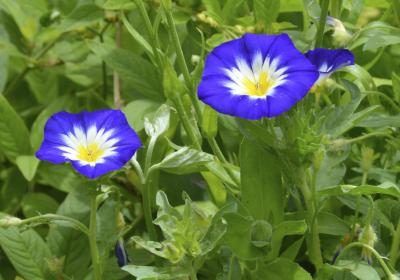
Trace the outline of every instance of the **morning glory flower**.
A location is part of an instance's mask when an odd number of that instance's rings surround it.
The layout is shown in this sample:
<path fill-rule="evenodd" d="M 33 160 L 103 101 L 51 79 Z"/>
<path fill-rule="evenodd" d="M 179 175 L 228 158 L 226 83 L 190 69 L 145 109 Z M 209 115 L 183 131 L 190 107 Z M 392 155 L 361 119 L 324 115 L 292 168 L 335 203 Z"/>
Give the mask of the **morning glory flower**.
<path fill-rule="evenodd" d="M 328 77 L 335 71 L 346 66 L 353 65 L 354 63 L 354 55 L 349 50 L 345 49 L 328 49 L 318 48 L 307 52 L 305 55 L 314 66 L 318 69 L 319 73 L 318 81 L 315 83 L 318 84 L 319 83 Z"/>
<path fill-rule="evenodd" d="M 129 161 L 136 151 L 141 145 L 141 141 L 135 132 L 129 125 L 123 113 L 119 110 L 100 110 L 92 112 L 83 112 L 76 114 L 65 112 L 59 112 L 50 117 L 45 126 L 44 133 L 44 139 L 39 149 L 36 153 L 37 158 L 56 164 L 70 162 L 77 171 L 87 177 L 93 179 L 112 171 L 120 169 Z"/>
<path fill-rule="evenodd" d="M 318 77 L 318 73 L 313 65 L 296 49 L 288 35 L 284 34 L 278 35 L 268 35 L 246 34 L 243 37 L 226 42 L 212 50 L 207 57 L 203 74 L 198 90 L 198 97 L 205 103 L 222 113 L 247 119 L 260 119 L 264 117 L 275 117 L 287 111 L 303 98 L 308 92 Z"/>

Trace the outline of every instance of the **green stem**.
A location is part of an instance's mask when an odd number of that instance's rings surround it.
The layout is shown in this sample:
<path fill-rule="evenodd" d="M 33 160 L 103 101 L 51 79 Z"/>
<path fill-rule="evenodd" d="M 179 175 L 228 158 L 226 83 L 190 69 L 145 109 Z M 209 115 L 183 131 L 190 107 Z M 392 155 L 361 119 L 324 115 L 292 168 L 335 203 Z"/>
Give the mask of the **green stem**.
<path fill-rule="evenodd" d="M 195 261 L 192 261 L 190 267 L 190 280 L 197 280 L 197 273 L 194 267 L 193 262 Z"/>
<path fill-rule="evenodd" d="M 308 247 L 309 255 L 310 259 L 315 266 L 317 270 L 323 265 L 323 260 L 321 252 L 319 234 L 318 230 L 317 209 L 315 200 L 316 198 L 313 190 L 310 189 L 306 182 L 305 170 L 302 169 L 300 172 L 304 174 L 301 174 L 302 178 L 299 186 L 304 198 L 307 210 L 307 220 L 310 233 L 308 240 L 308 244 L 309 248 Z"/>
<path fill-rule="evenodd" d="M 188 68 L 185 60 L 181 45 L 172 14 L 171 10 L 165 6 L 164 2 L 162 2 L 164 7 L 165 14 L 166 16 L 169 29 L 173 44 L 176 52 L 178 65 L 183 75 L 186 85 L 189 90 L 189 95 L 193 104 L 196 114 L 200 123 L 201 123 L 201 116 L 202 116 L 198 100 L 195 92 L 195 88 Z"/>
<path fill-rule="evenodd" d="M 147 173 L 142 196 L 142 200 L 143 210 L 145 221 L 147 231 L 151 240 L 157 240 L 157 236 L 155 227 L 153 223 L 152 211 L 151 204 L 152 206 L 151 199 L 151 172 Z M 149 171 L 152 169 L 150 167 Z"/>
<path fill-rule="evenodd" d="M 94 280 L 101 280 L 102 278 L 101 273 L 102 275 L 100 264 L 100 259 L 97 244 L 97 225 L 96 221 L 97 215 L 97 194 L 95 193 L 91 195 L 90 208 L 90 214 L 89 237 L 90 250 L 91 254 Z"/>
<path fill-rule="evenodd" d="M 156 240 L 157 237 L 155 227 L 153 223 L 152 210 L 152 198 L 151 181 L 151 177 L 152 157 L 156 142 L 157 142 L 157 137 L 150 137 L 149 144 L 147 148 L 145 159 L 144 180 L 142 198 L 143 211 L 145 220 L 146 227 L 149 234 L 151 240 Z"/>
<path fill-rule="evenodd" d="M 229 164 L 218 145 L 218 144 L 214 137 L 207 137 L 208 142 L 214 154 L 217 156 L 218 160 L 224 164 Z M 232 180 L 239 188 L 240 185 L 240 181 L 235 175 L 232 170 L 228 167 L 225 168 L 225 169 Z"/>
<path fill-rule="evenodd" d="M 150 137 L 149 143 L 147 149 L 145 159 L 145 163 L 144 174 L 147 176 L 148 171 L 151 166 L 152 162 L 152 156 L 156 142 L 157 142 L 157 137 Z"/>
<path fill-rule="evenodd" d="M 19 223 L 16 222 L 12 224 L 8 224 L 6 219 L 0 220 L 0 227 L 6 227 L 12 225 L 20 226 L 24 225 L 35 224 L 48 224 L 54 221 L 65 221 L 70 223 L 74 225 L 74 229 L 75 228 L 79 230 L 84 234 L 89 236 L 89 231 L 87 227 L 79 221 L 69 217 L 53 214 L 45 214 L 43 215 L 37 216 L 25 219 L 18 222 Z"/>
<path fill-rule="evenodd" d="M 374 94 L 379 96 L 377 97 L 380 97 L 390 104 L 397 112 L 400 112 L 400 106 L 397 105 L 390 97 L 383 93 L 378 91 L 365 91 L 366 94 Z"/>
<path fill-rule="evenodd" d="M 396 279 L 380 255 L 375 249 L 368 245 L 361 242 L 354 242 L 344 247 L 344 248 L 340 253 L 338 257 L 336 258 L 335 263 L 344 255 L 344 253 L 348 251 L 354 247 L 359 247 L 367 249 L 375 256 L 385 273 L 389 280 L 394 280 Z"/>
<path fill-rule="evenodd" d="M 346 144 L 350 144 L 356 142 L 367 139 L 371 137 L 379 136 L 383 136 L 387 135 L 387 133 L 381 132 L 377 131 L 379 132 L 368 133 L 370 134 L 365 134 L 361 136 L 346 140 L 345 139 Z"/>
<path fill-rule="evenodd" d="M 135 0 L 135 2 L 143 19 L 145 27 L 146 27 L 148 35 L 149 35 L 150 42 L 155 60 L 161 72 L 163 68 L 163 64 L 158 50 L 162 50 L 161 49 L 156 38 L 155 30 L 154 30 L 152 25 L 150 19 L 143 2 L 142 0 Z"/>
<path fill-rule="evenodd" d="M 179 115 L 183 126 L 191 141 L 196 149 L 201 150 L 201 145 L 199 142 L 193 127 L 189 120 L 190 120 L 189 116 L 187 114 L 180 96 L 176 96 L 173 100 L 174 102 Z"/>
<path fill-rule="evenodd" d="M 323 43 L 323 39 L 324 31 L 326 23 L 326 19 L 328 14 L 329 4 L 329 0 L 321 0 L 321 12 L 316 36 L 315 47 L 316 48 L 322 47 Z"/>
<path fill-rule="evenodd" d="M 390 265 L 391 263 L 392 267 L 395 267 L 396 264 L 399 256 L 400 237 L 400 218 L 399 220 L 396 229 L 397 230 L 393 233 L 393 237 L 389 255 Z"/>
<path fill-rule="evenodd" d="M 331 12 L 333 17 L 338 18 L 340 17 L 341 10 L 342 0 L 331 0 Z"/>
<path fill-rule="evenodd" d="M 396 20 L 398 25 L 400 26 L 400 0 L 392 0 L 392 4 L 394 16 Z"/>

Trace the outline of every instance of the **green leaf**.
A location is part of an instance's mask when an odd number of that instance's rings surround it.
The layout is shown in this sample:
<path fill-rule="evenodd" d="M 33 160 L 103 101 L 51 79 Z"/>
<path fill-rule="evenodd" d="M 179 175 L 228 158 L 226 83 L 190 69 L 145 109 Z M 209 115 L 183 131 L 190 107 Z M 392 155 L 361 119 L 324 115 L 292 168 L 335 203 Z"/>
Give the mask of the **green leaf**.
<path fill-rule="evenodd" d="M 289 221 L 284 221 L 279 224 L 275 227 L 273 231 L 272 240 L 271 244 L 272 248 L 271 252 L 270 257 L 274 259 L 278 257 L 281 247 L 282 242 L 284 237 L 290 235 L 304 235 L 307 229 L 307 225 L 305 221 L 306 220 L 287 220 Z"/>
<path fill-rule="evenodd" d="M 57 209 L 59 205 L 57 201 L 53 198 L 45 193 L 40 193 L 37 192 L 33 193 L 29 193 L 25 195 L 22 201 L 22 210 L 26 218 L 28 218 L 44 214 L 51 213 L 56 213 Z"/>
<path fill-rule="evenodd" d="M 181 268 L 177 267 L 165 268 L 161 268 L 157 267 L 147 266 L 128 265 L 121 268 L 127 272 L 136 277 L 137 280 L 153 280 L 157 279 L 162 280 L 180 280 L 187 279 L 189 272 L 185 271 Z"/>
<path fill-rule="evenodd" d="M 15 110 L 11 106 L 3 95 L 0 95 L 0 149 L 11 161 L 15 161 L 16 157 L 19 155 L 26 155 L 31 153 L 31 147 L 29 141 L 29 133 L 26 126 L 24 122 Z"/>
<path fill-rule="evenodd" d="M 16 163 L 19 169 L 25 178 L 26 180 L 31 181 L 34 177 L 39 164 L 39 160 L 34 156 L 29 156 L 31 155 L 23 156 L 25 155 L 21 156 L 16 157 Z"/>
<path fill-rule="evenodd" d="M 58 94 L 58 75 L 53 72 L 55 71 L 51 71 L 45 70 L 37 69 L 34 71 L 30 71 L 26 77 L 26 79 L 31 89 L 34 94 L 37 101 L 41 104 L 48 104 L 56 98 Z"/>
<path fill-rule="evenodd" d="M 323 189 L 317 192 L 320 195 L 325 195 L 334 196 L 347 194 L 359 196 L 360 195 L 383 194 L 392 196 L 396 197 L 400 197 L 400 191 L 397 185 L 393 183 L 387 182 L 377 186 L 367 185 L 356 186 L 352 185 L 341 185 Z"/>
<path fill-rule="evenodd" d="M 15 214 L 19 209 L 21 205 L 21 201 L 28 189 L 28 183 L 16 167 L 14 167 L 6 172 L 5 171 L 6 179 L 4 183 L 0 189 L 0 199 L 1 197 L 0 209 L 5 212 L 11 214 Z"/>
<path fill-rule="evenodd" d="M 1 41 L 4 40 L 8 40 L 8 35 L 4 27 L 2 26 L 0 26 L 0 93 L 3 92 L 4 89 L 7 82 L 8 74 L 7 68 L 9 60 L 9 54 L 6 53 L 4 54 L 1 53 Z"/>
<path fill-rule="evenodd" d="M 110 10 L 129 10 L 133 8 L 134 6 L 134 2 L 133 4 L 132 0 L 107 0 L 103 5 L 103 9 Z"/>
<path fill-rule="evenodd" d="M 400 115 L 391 116 L 379 114 L 375 114 L 366 118 L 357 125 L 359 127 L 373 128 L 392 127 L 400 127 Z M 399 91 L 400 93 L 400 88 Z"/>
<path fill-rule="evenodd" d="M 83 279 L 85 274 L 87 274 L 91 258 L 88 240 L 86 235 L 67 224 L 58 223 L 50 228 L 47 238 L 48 244 L 53 255 L 59 258 L 64 258 L 63 272 L 71 278 L 78 279 Z M 86 193 L 84 188 L 79 192 L 69 194 L 59 208 L 57 214 L 74 218 L 85 224 L 88 224 L 89 218 L 89 195 Z"/>
<path fill-rule="evenodd" d="M 210 154 L 187 147 L 183 147 L 176 151 L 169 154 L 159 163 L 152 166 L 151 169 L 161 169 L 169 173 L 178 174 L 178 175 L 198 172 L 206 170 L 206 164 L 213 161 L 214 157 Z"/>
<path fill-rule="evenodd" d="M 107 198 L 98 210 L 97 217 L 98 221 L 97 232 L 97 241 L 100 255 L 104 260 L 108 259 L 109 252 L 115 245 L 118 239 L 119 235 L 118 221 L 120 212 L 120 207 L 119 202 L 114 194 L 113 196 Z"/>
<path fill-rule="evenodd" d="M 203 177 L 206 181 L 208 186 L 208 189 L 212 197 L 214 202 L 219 206 L 221 206 L 225 204 L 227 196 L 227 192 L 222 182 L 217 176 L 210 172 L 201 172 L 201 173 Z"/>
<path fill-rule="evenodd" d="M 280 256 L 283 258 L 290 259 L 288 260 L 295 261 L 296 258 L 304 241 L 304 237 L 301 237 L 300 239 L 292 243 L 289 247 L 285 249 Z"/>
<path fill-rule="evenodd" d="M 121 49 L 109 44 L 102 44 L 93 42 L 89 44 L 90 49 L 103 60 L 113 69 L 117 71 L 120 75 L 122 80 L 127 82 L 141 94 L 155 100 L 159 100 L 163 99 L 162 94 L 162 87 L 157 70 L 152 64 L 138 55 L 127 50 Z"/>
<path fill-rule="evenodd" d="M 279 258 L 274 261 L 268 264 L 263 264 L 257 267 L 259 268 L 253 273 L 254 280 L 255 279 L 282 280 L 312 280 L 312 276 L 296 263 L 293 262 L 287 259 Z"/>
<path fill-rule="evenodd" d="M 85 188 L 85 181 L 83 177 L 74 172 L 71 166 L 67 165 L 56 165 L 48 163 L 42 162 L 39 167 L 37 173 L 37 180 L 40 184 L 54 187 L 54 188 L 64 192 L 70 192 L 77 189 L 81 188 Z"/>
<path fill-rule="evenodd" d="M 257 23 L 262 23 L 266 27 L 268 27 L 272 22 L 276 21 L 276 19 L 279 13 L 280 5 L 280 0 L 253 0 L 253 9 Z"/>
<path fill-rule="evenodd" d="M 321 234 L 335 235 L 339 236 L 343 236 L 350 232 L 350 228 L 346 223 L 346 222 L 337 216 L 331 213 L 327 212 L 322 212 L 318 213 L 318 232 Z"/>
<path fill-rule="evenodd" d="M 152 119 L 154 116 L 156 110 L 160 107 L 159 103 L 144 99 L 139 99 L 133 101 L 129 103 L 122 109 L 127 119 L 129 124 L 137 131 L 141 131 L 144 127 L 144 120 L 147 118 Z"/>
<path fill-rule="evenodd" d="M 92 4 L 83 4 L 85 5 L 80 5 L 73 10 L 62 22 L 58 27 L 56 28 L 62 32 L 66 32 L 78 29 L 82 29 L 93 24 L 98 21 L 102 20 L 104 16 L 104 11 L 96 5 Z"/>
<path fill-rule="evenodd" d="M 260 147 L 255 143 L 248 140 L 244 139 L 240 147 L 241 184 L 242 190 L 242 200 L 243 204 L 249 211 L 252 216 L 256 219 L 267 220 L 275 224 L 280 223 L 283 219 L 284 197 L 279 160 L 274 154 Z"/>
<path fill-rule="evenodd" d="M 382 279 L 374 268 L 374 267 L 366 263 L 352 260 L 341 260 L 335 265 L 324 264 L 324 279 L 331 279 L 336 274 L 340 274 L 337 272 L 345 272 L 350 273 L 358 279 L 363 280 L 377 280 Z"/>
<path fill-rule="evenodd" d="M 128 31 L 132 36 L 143 48 L 147 53 L 153 56 L 153 51 L 151 46 L 146 40 L 130 23 L 124 14 L 122 16 L 122 21 L 124 25 Z M 130 1 L 132 0 L 127 0 Z"/>
<path fill-rule="evenodd" d="M 265 256 L 268 251 L 267 247 L 260 248 L 253 245 L 251 235 L 251 226 L 254 221 L 251 217 L 247 217 L 240 215 L 236 213 L 228 213 L 223 216 L 228 226 L 227 231 L 223 238 L 223 243 L 229 246 L 233 253 L 240 258 L 248 260 L 251 259 L 255 259 L 260 257 Z"/>
<path fill-rule="evenodd" d="M 218 114 L 215 110 L 208 106 L 205 106 L 202 118 L 202 129 L 206 136 L 212 138 L 213 138 L 217 135 L 218 127 Z"/>
<path fill-rule="evenodd" d="M 49 275 L 47 273 L 47 262 L 51 257 L 50 251 L 43 240 L 32 228 L 21 232 L 16 227 L 12 227 L 7 229 L 0 228 L 0 244 L 3 250 L 19 274 L 26 279 L 38 280 L 49 279 Z"/>
<path fill-rule="evenodd" d="M 28 41 L 32 41 L 37 33 L 40 27 L 39 22 L 40 16 L 47 11 L 46 2 L 43 0 L 34 0 L 36 1 L 28 0 L 20 0 L 16 1 L 12 0 L 2 0 L 0 3 L 0 9 L 2 9 L 9 13 L 13 18 L 17 24 L 21 33 Z"/>
<path fill-rule="evenodd" d="M 168 130 L 170 121 L 170 107 L 167 105 L 163 104 L 157 111 L 155 114 L 154 118 L 151 122 L 149 119 L 145 118 L 144 121 L 144 126 L 146 133 L 148 136 L 157 138 Z"/>

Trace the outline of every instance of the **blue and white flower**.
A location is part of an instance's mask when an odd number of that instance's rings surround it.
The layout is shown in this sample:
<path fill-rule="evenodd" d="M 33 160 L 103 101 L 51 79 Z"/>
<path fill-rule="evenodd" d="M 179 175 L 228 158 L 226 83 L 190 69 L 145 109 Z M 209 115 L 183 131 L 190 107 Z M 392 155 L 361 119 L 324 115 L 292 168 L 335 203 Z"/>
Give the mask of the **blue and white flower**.
<path fill-rule="evenodd" d="M 318 78 L 319 74 L 315 68 L 293 44 L 288 35 L 284 34 L 278 35 L 267 35 L 245 34 L 243 37 L 229 41 L 215 48 L 207 57 L 201 82 L 198 88 L 198 95 L 201 100 L 219 112 L 247 119 L 260 119 L 264 117 L 275 117 L 287 111 L 305 96 Z"/>
<path fill-rule="evenodd" d="M 35 155 L 40 159 L 56 164 L 70 162 L 77 171 L 87 177 L 93 179 L 112 171 L 120 169 L 129 161 L 136 151 L 141 145 L 141 141 L 135 132 L 129 125 L 123 113 L 119 110 L 101 110 L 92 112 L 82 112 L 77 114 L 73 114 L 66 112 L 60 112 L 53 115 L 47 122 L 45 126 L 43 143 Z"/>
<path fill-rule="evenodd" d="M 354 63 L 354 55 L 349 50 L 345 49 L 328 49 L 318 48 L 307 52 L 305 55 L 309 60 L 317 69 L 319 73 L 318 79 L 316 83 L 317 84 L 321 82 L 325 79 L 329 77 L 333 72 L 338 70 L 346 66 L 353 65 Z"/>

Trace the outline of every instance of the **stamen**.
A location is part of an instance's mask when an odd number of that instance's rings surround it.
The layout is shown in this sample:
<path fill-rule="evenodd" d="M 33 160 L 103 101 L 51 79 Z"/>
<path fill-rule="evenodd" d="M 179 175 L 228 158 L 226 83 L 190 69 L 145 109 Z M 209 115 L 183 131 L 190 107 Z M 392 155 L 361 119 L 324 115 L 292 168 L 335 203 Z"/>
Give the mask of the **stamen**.
<path fill-rule="evenodd" d="M 256 82 L 255 83 L 249 79 L 244 77 L 243 81 L 242 81 L 247 91 L 248 96 L 249 95 L 256 96 L 263 96 L 267 95 L 268 91 L 272 88 L 275 82 L 268 74 L 267 72 L 261 71 L 258 78 L 256 78 Z"/>
<path fill-rule="evenodd" d="M 83 161 L 90 162 L 95 162 L 99 160 L 102 156 L 104 154 L 104 150 L 100 148 L 100 146 L 96 143 L 90 143 L 92 144 L 78 146 L 77 151 L 78 156 L 77 154 L 78 159 Z"/>

